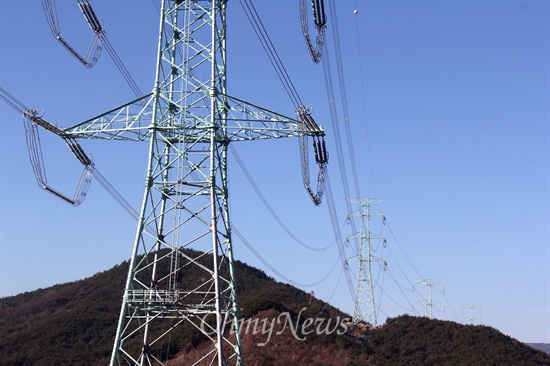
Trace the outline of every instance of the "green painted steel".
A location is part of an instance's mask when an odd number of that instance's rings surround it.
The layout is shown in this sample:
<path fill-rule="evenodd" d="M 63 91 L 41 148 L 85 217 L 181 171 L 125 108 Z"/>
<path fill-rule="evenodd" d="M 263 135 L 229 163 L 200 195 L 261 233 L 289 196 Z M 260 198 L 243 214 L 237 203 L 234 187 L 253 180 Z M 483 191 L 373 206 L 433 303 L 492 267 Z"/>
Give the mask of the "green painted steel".
<path fill-rule="evenodd" d="M 371 232 L 371 216 L 378 216 L 383 217 L 384 215 L 371 210 L 371 205 L 382 202 L 382 199 L 365 198 L 363 199 L 350 199 L 350 202 L 359 205 L 360 209 L 348 216 L 359 216 L 361 219 L 361 225 L 360 232 L 347 237 L 352 238 L 359 239 L 359 251 L 357 255 L 348 259 L 350 261 L 354 261 L 358 262 L 358 271 L 354 301 L 354 311 L 352 319 L 353 323 L 365 322 L 375 326 L 377 325 L 377 318 L 372 275 L 372 262 L 384 262 L 381 258 L 372 255 L 371 240 L 375 239 L 384 241 L 385 238 L 377 234 Z"/>
<path fill-rule="evenodd" d="M 138 141 L 150 143 L 145 188 L 110 365 L 163 365 L 173 350 L 169 348 L 171 336 L 183 328 L 190 328 L 200 334 L 199 339 L 210 342 L 194 364 L 242 365 L 242 353 L 238 322 L 239 318 L 228 204 L 227 145 L 234 141 L 313 136 L 325 136 L 321 128 L 311 130 L 303 122 L 246 102 L 227 94 L 226 64 L 226 1 L 198 0 L 164 0 L 160 12 L 159 43 L 155 86 L 151 93 L 71 127 L 63 129 L 63 133 L 72 138 Z"/>
<path fill-rule="evenodd" d="M 415 285 L 426 286 L 425 299 L 420 302 L 424 305 L 425 309 L 425 317 L 432 319 L 433 317 L 433 306 L 439 304 L 438 302 L 434 302 L 432 296 L 432 287 L 439 286 L 443 285 L 444 280 L 438 279 L 424 279 L 415 281 Z"/>

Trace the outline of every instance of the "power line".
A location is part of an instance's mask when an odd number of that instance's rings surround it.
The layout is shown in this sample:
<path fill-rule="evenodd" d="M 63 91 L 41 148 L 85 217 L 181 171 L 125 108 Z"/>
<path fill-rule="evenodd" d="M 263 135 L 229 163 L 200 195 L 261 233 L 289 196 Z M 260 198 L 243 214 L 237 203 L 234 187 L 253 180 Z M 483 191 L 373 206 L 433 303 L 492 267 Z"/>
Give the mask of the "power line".
<path fill-rule="evenodd" d="M 392 266 L 390 265 L 387 270 L 387 274 L 397 286 L 401 294 L 405 299 L 410 306 L 411 308 L 409 309 L 405 308 L 394 300 L 392 298 L 392 301 L 406 310 L 410 310 L 416 314 L 417 314 L 416 310 L 414 308 L 414 304 L 410 302 L 409 298 L 407 296 L 403 291 L 404 287 L 399 283 L 393 275 L 391 271 Z M 389 294 L 385 291 L 383 291 L 385 295 L 389 297 Z"/>
<path fill-rule="evenodd" d="M 443 293 L 445 300 L 447 304 L 450 308 L 452 312 L 455 317 L 456 321 L 459 322 L 461 321 L 459 316 L 457 314 L 454 309 L 450 303 L 448 299 L 445 291 L 443 287 L 443 290 L 441 292 Z"/>
<path fill-rule="evenodd" d="M 78 5 L 85 19 L 94 33 L 94 35 L 87 52 L 85 56 L 81 56 L 61 35 L 55 0 L 42 0 L 42 5 L 53 36 L 57 40 L 80 62 L 87 68 L 92 68 L 96 63 L 104 46 L 116 66 L 134 93 L 138 98 L 143 96 L 143 94 L 109 40 L 101 22 L 93 9 L 89 0 L 78 0 Z"/>
<path fill-rule="evenodd" d="M 85 56 L 81 56 L 61 35 L 57 13 L 55 0 L 42 0 L 42 6 L 51 31 L 54 38 L 86 68 L 92 68 L 98 60 L 103 46 L 103 40 L 101 35 L 104 31 L 102 25 L 99 21 L 88 0 L 78 0 L 78 5 L 87 22 L 94 33 L 94 35 Z"/>
<path fill-rule="evenodd" d="M 300 150 L 302 165 L 301 164 L 303 181 L 305 188 L 315 205 L 319 205 L 323 196 L 326 171 L 328 160 L 324 138 L 324 133 L 311 116 L 311 109 L 304 106 L 299 95 L 290 78 L 260 18 L 254 5 L 248 0 L 241 0 L 240 3 L 260 42 L 264 50 L 276 72 L 295 108 L 298 118 L 305 133 L 299 137 Z M 307 145 L 308 136 L 313 135 L 313 147 L 318 168 L 317 187 L 315 192 L 310 188 L 309 163 Z"/>
<path fill-rule="evenodd" d="M 303 36 L 313 61 L 315 64 L 319 63 L 322 54 L 322 50 L 324 42 L 324 37 L 327 20 L 324 3 L 324 0 L 312 0 L 312 11 L 314 23 L 317 31 L 316 41 L 314 46 L 309 35 L 308 16 L 306 2 L 306 0 L 300 0 L 300 16 Z"/>
<path fill-rule="evenodd" d="M 386 224 L 395 242 L 398 246 L 401 251 L 405 257 L 405 258 L 407 261 L 418 275 L 419 277 L 423 279 L 424 277 L 416 268 L 403 249 L 403 248 L 397 239 L 388 221 Z"/>
<path fill-rule="evenodd" d="M 349 113 L 347 110 L 347 100 L 345 82 L 341 61 L 341 55 L 339 47 L 339 42 L 337 34 L 337 26 L 335 22 L 332 29 L 336 29 L 335 34 L 335 50 L 337 57 L 337 71 L 343 108 L 344 108 L 344 117 L 350 158 L 351 159 L 353 180 L 355 184 L 355 190 L 358 195 L 359 192 L 359 188 L 353 150 L 353 144 L 349 127 Z M 271 61 L 278 72 L 279 77 L 285 86 L 285 88 L 291 99 L 295 105 L 302 105 L 301 101 L 286 71 L 282 65 L 279 65 L 280 59 L 276 51 L 268 46 L 264 46 L 266 53 L 275 61 Z M 337 243 L 338 244 L 341 260 L 343 259 L 343 271 L 345 271 L 348 278 L 348 284 L 352 284 L 349 280 L 349 272 L 347 267 L 344 244 L 341 241 L 341 230 L 336 213 L 333 193 L 328 183 L 328 190 L 330 193 L 330 197 L 328 206 L 332 221 Z M 106 49 L 117 66 L 136 95 L 141 96 L 139 89 L 133 80 L 111 44 L 108 40 L 102 28 L 101 29 L 101 33 L 104 37 L 103 42 Z M 312 250 L 322 250 L 330 247 L 333 243 L 325 248 L 320 249 L 307 246 L 307 245 L 297 239 L 295 235 L 285 226 L 277 215 L 273 211 L 254 182 L 249 177 L 249 180 L 257 192 L 260 198 L 264 203 L 277 222 L 279 222 L 283 228 L 289 235 L 303 246 Z M 347 171 L 346 173 L 344 154 L 340 151 L 342 147 L 342 143 L 339 134 L 339 128 L 334 128 L 335 132 L 338 136 L 337 140 L 338 150 L 342 156 L 340 165 L 342 181 L 346 182 Z M 5 89 L 2 89 L 2 95 L 0 97 L 13 108 L 21 112 L 21 109 L 25 110 L 27 109 L 23 104 L 19 104 L 17 100 L 10 99 L 9 94 L 4 93 Z M 266 31 L 261 21 L 253 20 L 259 28 L 257 33 L 261 39 L 264 39 L 265 44 L 272 44 Z M 117 193 L 113 193 L 115 198 L 131 215 L 133 210 L 129 204 L 119 197 L 115 197 Z M 257 13 L 255 9 L 251 3 L 244 1 L 243 8 L 248 9 L 252 17 Z M 332 73 L 330 69 L 328 59 L 325 74 L 329 77 L 332 90 L 331 95 L 334 96 L 334 88 L 332 84 Z M 333 119 L 333 127 L 339 127 L 337 122 L 335 125 L 334 122 L 337 118 L 336 107 L 334 107 L 334 111 L 335 119 Z M 349 198 L 349 189 L 344 182 L 344 190 L 348 191 L 345 198 Z M 334 98 L 329 98 L 333 105 L 335 105 Z M 245 167 L 243 170 L 248 178 L 249 176 Z M 236 155 L 238 163 L 241 159 Z M 350 205 L 348 205 L 348 212 L 352 210 L 349 209 Z M 408 258 L 407 259 L 412 267 L 412 264 Z M 100 29 L 96 24 L 96 29 Z M 327 83 L 327 78 L 325 78 L 325 82 Z M 413 265 L 414 270 L 418 272 Z M 86 4 L 90 4 L 87 0 Z M 371 174 L 372 172 L 372 165 L 371 167 Z M 262 33 L 262 27 L 264 33 Z M 91 10 L 91 5 L 89 9 Z M 352 226 L 354 225 L 352 221 Z"/>
<path fill-rule="evenodd" d="M 248 181 L 264 205 L 268 210 L 272 216 L 285 232 L 297 243 L 303 247 L 310 250 L 315 251 L 323 251 L 328 249 L 336 243 L 336 238 L 329 244 L 320 248 L 313 247 L 308 245 L 298 238 L 283 222 L 280 218 L 275 212 L 259 188 L 256 184 L 233 145 L 229 145 L 229 149 L 232 154 L 236 160 L 239 166 L 245 175 Z"/>
<path fill-rule="evenodd" d="M 0 86 L 0 98 L 3 100 L 15 110 L 21 114 L 22 114 L 26 111 L 30 110 L 31 109 L 27 107 L 21 102 L 6 90 Z"/>
<path fill-rule="evenodd" d="M 345 203 L 347 209 L 346 213 L 350 214 L 352 211 L 351 203 L 347 200 L 351 197 L 349 191 L 346 166 L 342 146 L 340 134 L 340 128 L 338 118 L 338 114 L 335 103 L 335 95 L 330 64 L 330 58 L 328 52 L 324 50 L 325 56 L 322 63 L 323 67 L 323 72 L 330 116 L 333 133 L 336 149 L 337 158 L 341 181 L 344 192 Z M 353 232 L 357 232 L 353 219 L 350 223 Z M 359 251 L 359 243 L 356 239 L 355 244 L 356 250 Z"/>
<path fill-rule="evenodd" d="M 352 135 L 350 127 L 350 115 L 348 105 L 347 91 L 343 67 L 342 56 L 340 46 L 340 40 L 337 13 L 334 0 L 329 2 L 332 16 L 332 27 L 334 42 L 334 48 L 336 64 L 337 76 L 343 112 L 344 114 L 344 125 L 348 146 L 348 150 L 356 198 L 361 197 L 355 158 Z"/>
<path fill-rule="evenodd" d="M 357 12 L 357 4 L 355 4 L 355 12 L 356 16 L 354 18 L 355 22 L 357 45 L 358 56 L 357 58 L 359 66 L 359 72 L 361 84 L 361 89 L 363 113 L 365 124 L 365 137 L 370 169 L 371 176 L 373 189 L 373 192 L 376 196 L 376 185 L 374 177 L 374 173 L 371 150 L 370 139 L 368 124 L 369 121 L 367 115 L 366 98 L 365 89 L 364 74 L 362 65 L 362 61 L 361 44 L 359 41 L 360 37 Z"/>
<path fill-rule="evenodd" d="M 303 105 L 302 101 L 281 60 L 257 11 L 251 1 L 247 0 L 240 0 L 240 3 L 256 34 L 264 50 L 275 70 L 287 93 L 296 108 Z"/>
<path fill-rule="evenodd" d="M 102 31 L 101 36 L 104 41 L 105 48 L 118 69 L 127 83 L 130 87 L 134 93 L 137 98 L 142 97 L 143 94 L 135 81 L 123 62 L 118 55 L 115 49 L 107 37 L 106 33 Z"/>
<path fill-rule="evenodd" d="M 247 241 L 237 228 L 232 224 L 232 230 L 252 253 L 265 265 L 274 273 L 289 283 L 294 285 L 298 287 L 313 287 L 318 285 L 325 281 L 332 273 L 336 267 L 339 261 L 339 258 L 337 258 L 334 264 L 326 275 L 316 282 L 307 284 L 303 283 L 297 282 L 284 275 L 273 266 L 258 253 L 250 243 L 251 242 Z"/>
<path fill-rule="evenodd" d="M 337 245 L 339 252 L 340 257 L 346 278 L 346 281 L 351 298 L 352 300 L 354 297 L 354 291 L 349 271 L 349 267 L 341 234 L 340 229 L 337 212 L 335 205 L 331 187 L 329 174 L 327 172 L 326 183 L 326 199 L 329 216 L 330 216 L 333 230 L 337 239 Z"/>

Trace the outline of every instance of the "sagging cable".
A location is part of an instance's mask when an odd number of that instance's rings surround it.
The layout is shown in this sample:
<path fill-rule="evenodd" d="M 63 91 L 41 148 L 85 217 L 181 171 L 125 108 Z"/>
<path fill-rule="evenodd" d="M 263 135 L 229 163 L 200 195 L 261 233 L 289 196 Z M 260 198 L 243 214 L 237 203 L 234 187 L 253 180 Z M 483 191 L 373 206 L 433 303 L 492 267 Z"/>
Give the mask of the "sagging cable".
<path fill-rule="evenodd" d="M 80 205 L 85 199 L 92 180 L 94 169 L 94 164 L 92 160 L 84 151 L 75 139 L 67 136 L 61 129 L 42 118 L 36 110 L 27 110 L 23 112 L 23 117 L 25 127 L 27 144 L 32 168 L 39 186 L 48 192 L 68 203 L 74 206 Z M 72 197 L 62 193 L 48 185 L 38 127 L 39 126 L 63 138 L 71 151 L 83 166 L 83 170 Z"/>
<path fill-rule="evenodd" d="M 99 20 L 95 14 L 88 0 L 78 0 L 78 4 L 87 22 L 94 33 L 94 35 L 85 56 L 80 55 L 61 35 L 59 23 L 57 15 L 55 0 L 42 0 L 42 5 L 51 31 L 55 39 L 59 41 L 75 58 L 87 68 L 92 68 L 98 60 L 103 47 L 103 40 L 104 30 Z"/>
<path fill-rule="evenodd" d="M 326 149 L 326 145 L 324 139 L 324 133 L 320 127 L 315 121 L 311 115 L 311 109 L 304 106 L 299 106 L 296 110 L 299 119 L 302 124 L 303 132 L 300 137 L 300 147 L 301 165 L 303 181 L 304 186 L 309 195 L 316 206 L 322 202 L 322 197 L 324 193 L 324 186 L 326 169 L 328 162 L 328 153 Z M 309 169 L 308 138 L 311 134 L 313 138 L 313 149 L 318 169 L 317 186 L 315 191 L 311 188 L 310 173 Z"/>
<path fill-rule="evenodd" d="M 314 46 L 309 33 L 308 16 L 306 0 L 300 0 L 300 11 L 302 31 L 309 51 L 313 61 L 316 65 L 320 61 L 322 53 L 321 51 L 325 40 L 325 32 L 327 19 L 323 0 L 312 0 L 311 3 L 313 18 L 317 34 Z"/>

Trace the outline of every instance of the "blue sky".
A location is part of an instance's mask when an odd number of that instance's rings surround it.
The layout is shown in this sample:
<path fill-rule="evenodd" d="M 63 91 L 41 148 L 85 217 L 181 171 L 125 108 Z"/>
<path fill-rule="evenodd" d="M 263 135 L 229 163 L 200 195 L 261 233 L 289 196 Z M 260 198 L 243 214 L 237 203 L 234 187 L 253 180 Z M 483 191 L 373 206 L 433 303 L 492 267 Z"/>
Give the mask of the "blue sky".
<path fill-rule="evenodd" d="M 328 13 L 327 44 L 336 96 L 337 121 L 331 121 L 322 65 L 312 64 L 300 31 L 298 0 L 254 2 L 299 94 L 325 129 L 330 153 L 329 176 L 342 235 L 354 234 L 345 219 L 347 212 L 342 182 L 349 181 L 351 196 L 355 198 L 337 74 L 333 21 L 337 21 L 355 162 L 362 196 L 386 199 L 373 208 L 386 215 L 388 225 L 373 224 L 388 241 L 386 249 L 379 245 L 375 254 L 389 263 L 386 272 L 374 265 L 379 319 L 404 313 L 425 314 L 420 302 L 425 288 L 410 285 L 421 278 L 443 279 L 444 285 L 433 289 L 434 317 L 463 322 L 464 305 L 477 303 L 476 319 L 524 342 L 550 342 L 549 194 L 550 46 L 550 3 L 546 1 L 336 1 L 336 14 Z M 38 188 L 30 166 L 21 116 L 4 103 L 0 103 L 0 296 L 7 296 L 93 275 L 130 257 L 136 223 L 95 181 L 84 204 L 75 209 Z M 39 1 L 0 1 L 0 85 L 29 107 L 45 110 L 45 119 L 66 127 L 129 101 L 135 97 L 106 52 L 92 70 L 84 69 L 51 35 Z M 312 247 L 323 247 L 335 238 L 326 202 L 315 208 L 302 187 L 297 139 L 234 143 L 234 147 L 272 209 L 295 235 Z M 230 156 L 230 200 L 233 223 L 269 264 L 294 281 L 304 284 L 315 283 L 328 273 L 339 256 L 336 244 L 324 251 L 310 251 L 295 243 L 270 215 L 234 158 Z M 293 117 L 294 109 L 236 0 L 228 2 L 228 86 L 232 95 Z M 114 47 L 144 94 L 152 89 L 154 79 L 158 16 L 152 1 L 95 1 L 91 1 Z M 82 141 L 83 148 L 92 154 L 98 169 L 135 208 L 140 206 L 148 147 L 130 143 Z M 51 185 L 72 193 L 81 170 L 60 139 L 41 133 L 47 174 Z M 92 36 L 74 1 L 57 1 L 61 34 L 83 53 Z M 320 285 L 302 288 L 350 313 L 353 303 L 339 265 Z M 279 279 L 235 237 L 235 256 Z M 336 152 L 335 128 L 339 128 L 348 176 L 342 178 Z M 350 262 L 349 273 L 355 280 L 356 266 Z"/>

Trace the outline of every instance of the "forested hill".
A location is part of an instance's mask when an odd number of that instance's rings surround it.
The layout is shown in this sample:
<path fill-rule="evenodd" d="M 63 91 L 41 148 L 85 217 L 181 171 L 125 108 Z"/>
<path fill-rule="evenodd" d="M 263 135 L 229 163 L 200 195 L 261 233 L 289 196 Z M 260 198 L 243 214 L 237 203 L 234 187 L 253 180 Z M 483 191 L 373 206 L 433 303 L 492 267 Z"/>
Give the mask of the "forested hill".
<path fill-rule="evenodd" d="M 540 350 L 548 354 L 550 354 L 550 344 L 546 343 L 526 343 L 529 345 L 534 348 L 538 350 Z"/>
<path fill-rule="evenodd" d="M 462 325 L 452 322 L 403 315 L 387 320 L 386 324 L 375 329 L 360 327 L 349 328 L 344 334 L 310 334 L 300 340 L 287 330 L 268 339 L 267 334 L 243 334 L 243 352 L 246 365 L 373 365 L 377 366 L 450 365 L 507 365 L 550 365 L 550 356 L 521 343 L 490 327 Z M 120 308 L 120 303 L 128 266 L 126 262 L 89 278 L 0 299 L 0 362 L 3 366 L 44 365 L 107 365 L 109 359 Z M 286 284 L 276 282 L 261 271 L 237 261 L 237 279 L 241 317 L 247 319 L 274 319 L 282 313 L 290 314 L 301 326 L 306 318 L 341 320 L 349 316 L 321 301 L 311 298 L 309 294 Z M 206 345 L 202 337 L 188 328 L 182 328 L 180 332 L 174 334 L 170 348 L 165 354 L 171 366 L 187 365 Z"/>

